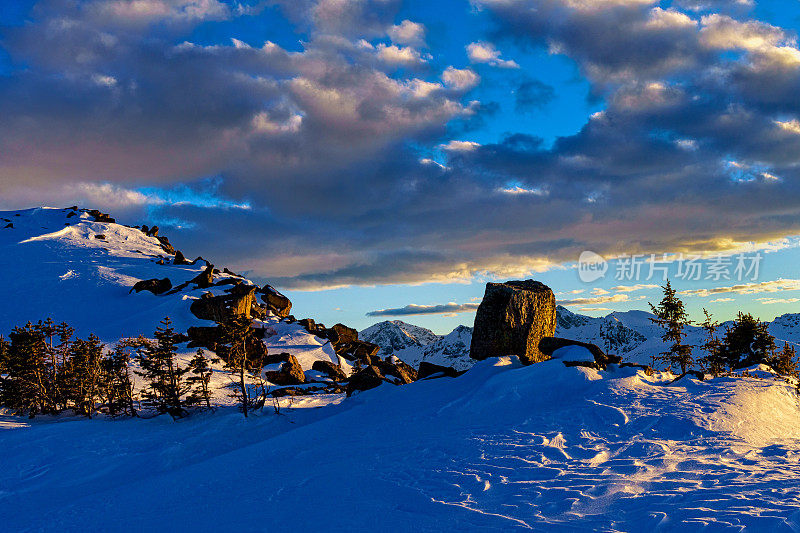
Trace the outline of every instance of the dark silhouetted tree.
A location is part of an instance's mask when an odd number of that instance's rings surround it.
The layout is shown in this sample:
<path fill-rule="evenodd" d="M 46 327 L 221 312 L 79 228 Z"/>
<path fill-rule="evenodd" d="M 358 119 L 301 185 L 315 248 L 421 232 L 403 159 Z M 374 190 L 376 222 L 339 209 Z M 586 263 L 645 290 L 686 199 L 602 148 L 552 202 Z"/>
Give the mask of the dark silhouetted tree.
<path fill-rule="evenodd" d="M 188 402 L 194 405 L 203 405 L 207 408 L 211 408 L 210 399 L 209 384 L 212 374 L 212 370 L 209 359 L 205 357 L 203 349 L 198 349 L 196 354 L 189 364 L 189 371 L 191 375 L 186 380 L 192 387 L 191 393 L 187 399 Z"/>
<path fill-rule="evenodd" d="M 699 362 L 705 370 L 711 373 L 716 377 L 728 370 L 727 365 L 727 359 L 724 352 L 723 343 L 717 334 L 718 322 L 713 320 L 711 314 L 705 309 L 703 309 L 704 317 L 704 321 L 700 324 L 706 335 L 706 340 L 702 347 L 706 354 Z"/>
<path fill-rule="evenodd" d="M 692 346 L 683 344 L 685 336 L 685 327 L 689 324 L 688 316 L 685 311 L 683 302 L 678 298 L 668 279 L 663 289 L 664 295 L 658 306 L 649 305 L 656 318 L 651 320 L 665 329 L 661 339 L 669 344 L 669 350 L 653 357 L 653 364 L 658 361 L 667 363 L 670 368 L 677 366 L 681 369 L 681 373 L 685 373 L 693 365 L 692 352 Z"/>
<path fill-rule="evenodd" d="M 767 362 L 776 349 L 775 339 L 768 331 L 768 325 L 755 318 L 751 314 L 739 312 L 737 318 L 731 327 L 727 328 L 723 340 L 723 351 L 728 367 L 733 369 L 746 367 Z"/>
<path fill-rule="evenodd" d="M 138 350 L 136 359 L 142 370 L 137 372 L 147 383 L 147 387 L 143 390 L 142 395 L 145 404 L 155 409 L 160 413 L 169 413 L 174 419 L 186 415 L 183 405 L 182 398 L 190 388 L 183 378 L 188 369 L 180 367 L 177 357 L 176 343 L 177 336 L 170 320 L 167 316 L 161 323 L 154 334 L 155 342 L 144 342 L 142 349 Z"/>

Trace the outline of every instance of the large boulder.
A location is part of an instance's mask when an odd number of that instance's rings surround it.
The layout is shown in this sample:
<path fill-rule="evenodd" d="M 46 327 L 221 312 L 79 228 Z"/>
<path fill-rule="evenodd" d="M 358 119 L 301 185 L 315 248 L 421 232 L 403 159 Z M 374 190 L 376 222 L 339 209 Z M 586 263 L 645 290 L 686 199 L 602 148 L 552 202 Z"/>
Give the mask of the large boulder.
<path fill-rule="evenodd" d="M 320 360 L 315 360 L 311 369 L 325 374 L 335 381 L 342 381 L 346 379 L 346 376 L 340 366 L 330 361 Z"/>
<path fill-rule="evenodd" d="M 148 291 L 156 295 L 162 294 L 168 291 L 172 288 L 172 283 L 167 277 L 162 279 L 152 279 L 139 281 L 132 287 L 131 291 L 138 293 L 142 291 Z"/>
<path fill-rule="evenodd" d="M 205 320 L 210 320 L 216 322 L 223 322 L 228 318 L 234 316 L 244 316 L 251 319 L 251 312 L 253 305 L 256 287 L 242 284 L 233 287 L 227 292 L 230 294 L 219 296 L 214 296 L 209 293 L 205 293 L 201 298 L 194 300 L 190 306 L 190 311 L 198 318 Z"/>
<path fill-rule="evenodd" d="M 213 286 L 214 272 L 214 267 L 212 264 L 208 264 L 204 271 L 199 274 L 189 282 L 197 284 L 199 288 L 207 288 Z"/>
<path fill-rule="evenodd" d="M 401 361 L 395 362 L 387 360 L 383 360 L 376 358 L 373 364 L 384 376 L 387 380 L 391 381 L 395 384 L 409 384 L 417 380 L 417 372 L 411 367 Z"/>
<path fill-rule="evenodd" d="M 262 295 L 262 299 L 267 305 L 272 313 L 279 317 L 284 318 L 290 314 L 292 306 L 291 301 L 285 296 L 271 286 L 266 284 L 260 291 Z"/>
<path fill-rule="evenodd" d="M 544 337 L 552 337 L 555 331 L 556 323 L 555 295 L 551 289 L 542 283 L 532 280 L 499 283 L 488 283 L 483 300 L 477 311 L 469 356 L 480 361 L 490 357 L 517 355 L 523 363 L 528 364 L 539 362 L 548 358 L 539 350 L 539 341 Z"/>
<path fill-rule="evenodd" d="M 370 365 L 354 374 L 350 377 L 346 386 L 346 390 L 347 396 L 351 396 L 353 392 L 367 390 L 380 386 L 384 381 L 384 377 L 380 370 L 374 366 Z"/>
<path fill-rule="evenodd" d="M 265 378 L 270 382 L 276 385 L 296 385 L 305 383 L 305 375 L 300 364 L 294 356 L 288 353 L 283 353 L 274 355 L 267 355 L 263 362 L 268 365 L 274 365 L 281 364 L 279 370 L 271 370 L 265 371 Z"/>

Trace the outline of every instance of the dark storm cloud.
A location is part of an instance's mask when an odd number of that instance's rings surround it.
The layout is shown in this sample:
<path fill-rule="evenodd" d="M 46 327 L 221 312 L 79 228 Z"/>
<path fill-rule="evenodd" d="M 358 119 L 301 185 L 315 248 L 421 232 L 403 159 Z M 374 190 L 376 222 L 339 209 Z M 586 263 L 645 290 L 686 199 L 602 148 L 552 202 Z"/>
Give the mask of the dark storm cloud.
<path fill-rule="evenodd" d="M 191 229 L 169 231 L 171 239 L 188 255 L 203 253 L 214 261 L 291 288 L 318 288 L 354 284 L 464 281 L 475 276 L 517 277 L 574 258 L 587 247 L 603 254 L 725 249 L 737 241 L 766 240 L 800 232 L 800 123 L 795 102 L 800 83 L 800 52 L 783 29 L 747 19 L 747 13 L 724 2 L 665 10 L 646 0 L 484 0 L 478 5 L 497 19 L 500 35 L 572 57 L 606 107 L 574 134 L 547 146 L 538 137 L 513 133 L 493 144 L 440 144 L 445 133 L 462 132 L 493 119 L 494 103 L 472 101 L 469 91 L 479 81 L 474 72 L 449 70 L 447 84 L 442 78 L 445 68 L 402 46 L 387 49 L 398 1 L 320 1 L 277 2 L 286 15 L 310 35 L 300 51 L 236 40 L 206 47 L 191 42 L 189 35 L 197 23 L 257 15 L 261 3 L 234 6 L 210 0 L 119 0 L 112 2 L 42 2 L 26 26 L 0 29 L 3 47 L 20 68 L 0 79 L 0 196 L 5 204 L 90 202 L 137 220 L 168 220 Z M 530 79 L 517 89 L 517 104 L 529 109 L 552 99 L 551 88 Z M 187 201 L 174 205 L 175 186 L 211 178 L 214 188 L 194 185 Z M 425 154 L 438 150 L 447 155 L 434 161 Z"/>

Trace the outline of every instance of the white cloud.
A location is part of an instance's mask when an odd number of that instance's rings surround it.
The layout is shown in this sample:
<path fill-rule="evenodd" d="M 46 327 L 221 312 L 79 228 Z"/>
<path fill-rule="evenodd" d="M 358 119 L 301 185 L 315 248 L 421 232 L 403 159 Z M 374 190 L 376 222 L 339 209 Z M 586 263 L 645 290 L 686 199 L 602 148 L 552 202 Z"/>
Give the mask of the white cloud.
<path fill-rule="evenodd" d="M 466 47 L 469 59 L 474 63 L 482 63 L 503 68 L 519 68 L 519 66 L 514 60 L 506 60 L 500 59 L 501 52 L 491 43 L 485 42 L 475 42 L 470 44 Z"/>
<path fill-rule="evenodd" d="M 425 46 L 425 28 L 423 24 L 418 23 L 408 20 L 404 20 L 398 25 L 394 25 L 389 29 L 388 34 L 393 43 L 404 45 L 421 46 Z"/>
<path fill-rule="evenodd" d="M 619 292 L 636 292 L 634 291 L 653 289 L 659 288 L 659 285 L 655 284 L 637 284 L 628 286 L 626 285 L 621 285 L 613 287 L 612 286 L 612 290 Z"/>
<path fill-rule="evenodd" d="M 704 297 L 714 294 L 724 294 L 728 293 L 743 294 L 750 294 L 780 292 L 785 291 L 795 291 L 800 290 L 800 279 L 780 279 L 776 280 L 762 282 L 741 284 L 723 287 L 716 287 L 708 289 L 685 290 L 680 292 L 681 295 Z"/>
<path fill-rule="evenodd" d="M 480 80 L 479 75 L 469 68 L 465 69 L 457 69 L 451 66 L 450 66 L 442 73 L 442 80 L 448 88 L 459 91 L 465 91 L 477 86 Z"/>
<path fill-rule="evenodd" d="M 583 305 L 581 306 L 589 305 L 626 302 L 630 301 L 630 297 L 626 294 L 614 294 L 612 295 L 600 296 L 588 298 L 580 298 L 568 300 L 563 300 L 557 301 L 557 305 L 570 306 Z"/>
<path fill-rule="evenodd" d="M 481 146 L 481 144 L 476 142 L 468 141 L 451 140 L 447 143 L 438 145 L 438 147 L 444 150 L 452 152 L 469 152 L 475 150 Z"/>
<path fill-rule="evenodd" d="M 394 45 L 388 45 L 380 43 L 377 47 L 377 55 L 379 59 L 387 63 L 397 65 L 406 65 L 406 66 L 423 64 L 426 61 L 417 50 L 411 47 L 401 47 Z"/>
<path fill-rule="evenodd" d="M 800 302 L 800 298 L 759 298 L 758 300 L 765 305 L 780 304 L 784 304 L 795 303 Z"/>

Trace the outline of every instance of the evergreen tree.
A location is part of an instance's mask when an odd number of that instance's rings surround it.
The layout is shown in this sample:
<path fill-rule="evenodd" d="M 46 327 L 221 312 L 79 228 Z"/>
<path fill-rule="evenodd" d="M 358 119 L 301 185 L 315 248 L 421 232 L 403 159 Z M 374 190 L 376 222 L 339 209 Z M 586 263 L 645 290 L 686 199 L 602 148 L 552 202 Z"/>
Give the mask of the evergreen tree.
<path fill-rule="evenodd" d="M 104 398 L 110 415 L 114 416 L 121 413 L 136 417 L 136 411 L 134 401 L 134 386 L 129 367 L 130 361 L 130 356 L 127 351 L 124 343 L 119 343 L 112 354 L 103 359 L 102 363 L 103 377 L 102 381 L 103 385 Z"/>
<path fill-rule="evenodd" d="M 718 322 L 713 320 L 711 314 L 703 308 L 704 320 L 701 325 L 706 334 L 706 342 L 701 346 L 707 354 L 699 361 L 705 370 L 711 373 L 716 377 L 726 371 L 727 359 L 724 352 L 723 343 L 717 335 Z"/>
<path fill-rule="evenodd" d="M 664 330 L 662 340 L 670 344 L 669 350 L 653 357 L 653 364 L 658 361 L 667 363 L 671 369 L 675 365 L 681 368 L 681 373 L 685 373 L 693 365 L 692 352 L 692 346 L 682 343 L 685 336 L 684 328 L 689 324 L 688 316 L 685 311 L 683 302 L 677 297 L 675 291 L 668 280 L 663 289 L 665 294 L 658 306 L 649 305 L 656 318 L 651 320 L 661 326 Z"/>
<path fill-rule="evenodd" d="M 57 399 L 57 407 L 59 411 L 67 408 L 69 400 L 68 395 L 68 387 L 66 370 L 68 366 L 74 331 L 67 323 L 63 322 L 55 326 L 55 335 L 58 339 L 58 343 L 54 345 L 51 343 L 52 358 L 54 362 L 54 372 L 53 379 L 55 386 L 55 392 Z"/>
<path fill-rule="evenodd" d="M 255 361 L 248 361 L 248 345 L 253 344 L 255 340 L 251 320 L 243 315 L 232 315 L 223 322 L 218 324 L 221 335 L 217 353 L 225 362 L 226 367 L 238 375 L 239 381 L 236 396 L 240 403 L 243 414 L 247 417 L 251 402 L 251 396 L 245 379 L 251 367 L 260 369 L 259 362 Z"/>
<path fill-rule="evenodd" d="M 41 412 L 45 413 L 52 412 L 48 396 L 47 386 L 48 380 L 46 358 L 46 342 L 42 331 L 29 322 L 24 327 L 15 327 L 9 336 L 10 342 L 4 349 L 5 354 L 3 365 L 6 375 L 3 379 L 2 393 L 3 393 L 2 403 L 13 410 L 17 414 L 28 413 L 31 418 Z"/>
<path fill-rule="evenodd" d="M 745 367 L 763 363 L 767 364 L 767 360 L 771 357 L 776 348 L 774 337 L 768 331 L 768 325 L 755 318 L 750 314 L 739 312 L 737 317 L 732 326 L 727 329 L 723 341 L 723 352 L 728 366 L 733 369 Z"/>
<path fill-rule="evenodd" d="M 210 401 L 209 383 L 212 375 L 212 371 L 209 359 L 205 357 L 203 349 L 198 349 L 196 354 L 189 364 L 189 370 L 192 375 L 185 380 L 192 386 L 192 391 L 190 395 L 187 399 L 187 402 L 194 405 L 203 405 L 207 408 L 211 408 Z"/>
<path fill-rule="evenodd" d="M 95 335 L 90 335 L 87 340 L 76 339 L 70 346 L 70 355 L 65 370 L 67 396 L 76 412 L 90 417 L 94 411 L 101 389 L 102 365 L 104 346 Z"/>
<path fill-rule="evenodd" d="M 190 388 L 183 377 L 189 369 L 180 366 L 177 360 L 177 352 L 175 347 L 177 336 L 168 316 L 161 323 L 154 334 L 155 342 L 145 342 L 143 348 L 137 353 L 137 360 L 142 370 L 136 372 L 147 381 L 147 386 L 142 393 L 145 403 L 154 408 L 160 413 L 169 413 L 174 419 L 186 415 L 183 405 L 182 398 Z"/>
<path fill-rule="evenodd" d="M 796 349 L 791 345 L 785 342 L 783 349 L 779 352 L 775 353 L 768 359 L 767 364 L 774 369 L 777 373 L 788 376 L 800 377 L 799 373 L 800 367 L 798 363 Z"/>

